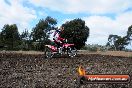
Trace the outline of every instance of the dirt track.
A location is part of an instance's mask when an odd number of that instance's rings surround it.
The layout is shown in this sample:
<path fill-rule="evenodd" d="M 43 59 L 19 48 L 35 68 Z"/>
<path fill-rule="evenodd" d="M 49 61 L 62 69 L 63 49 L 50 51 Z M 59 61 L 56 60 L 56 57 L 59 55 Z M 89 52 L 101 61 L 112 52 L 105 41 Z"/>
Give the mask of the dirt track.
<path fill-rule="evenodd" d="M 132 78 L 132 59 L 130 56 L 129 58 L 125 57 L 120 57 L 106 56 L 95 54 L 80 54 L 73 58 L 70 58 L 66 56 L 58 58 L 46 59 L 44 58 L 43 54 L 28 54 L 4 53 L 0 53 L 0 88 L 5 88 L 9 87 L 16 88 L 61 88 L 76 88 L 78 86 L 78 74 L 77 70 L 78 66 L 82 65 L 87 70 L 88 74 L 130 74 Z M 81 85 L 80 84 L 80 88 L 132 88 L 132 81 L 128 84 L 91 84 Z"/>

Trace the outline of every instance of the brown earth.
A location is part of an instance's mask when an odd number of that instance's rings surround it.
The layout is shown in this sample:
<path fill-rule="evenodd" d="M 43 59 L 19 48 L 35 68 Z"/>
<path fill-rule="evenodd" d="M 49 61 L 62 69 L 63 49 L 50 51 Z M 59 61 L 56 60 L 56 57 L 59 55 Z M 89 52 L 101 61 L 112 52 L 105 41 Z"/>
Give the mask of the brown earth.
<path fill-rule="evenodd" d="M 132 88 L 132 81 L 129 82 L 131 83 L 123 84 L 89 84 L 79 85 L 79 81 L 78 83 L 79 78 L 77 70 L 80 65 L 82 65 L 86 70 L 88 75 L 89 74 L 129 74 L 132 78 L 132 58 L 130 57 L 113 56 L 109 55 L 103 55 L 95 53 L 91 54 L 81 54 L 82 52 L 75 57 L 74 58 L 70 58 L 66 56 L 58 57 L 50 59 L 48 59 L 44 58 L 43 52 L 33 53 L 34 52 L 30 53 L 10 52 L 6 52 L 2 51 L 1 53 L 0 51 L 0 88 L 79 88 L 77 87 L 84 88 Z"/>

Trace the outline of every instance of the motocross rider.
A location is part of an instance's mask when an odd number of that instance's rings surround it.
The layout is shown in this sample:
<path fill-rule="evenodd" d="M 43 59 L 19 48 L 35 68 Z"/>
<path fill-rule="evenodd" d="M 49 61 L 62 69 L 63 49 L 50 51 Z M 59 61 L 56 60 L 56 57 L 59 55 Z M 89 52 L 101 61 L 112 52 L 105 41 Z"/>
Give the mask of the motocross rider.
<path fill-rule="evenodd" d="M 55 30 L 53 37 L 54 42 L 57 44 L 57 47 L 59 51 L 59 53 L 61 53 L 63 44 L 65 39 L 60 37 L 60 32 L 61 34 L 64 29 L 64 27 L 60 27 L 60 28 Z"/>

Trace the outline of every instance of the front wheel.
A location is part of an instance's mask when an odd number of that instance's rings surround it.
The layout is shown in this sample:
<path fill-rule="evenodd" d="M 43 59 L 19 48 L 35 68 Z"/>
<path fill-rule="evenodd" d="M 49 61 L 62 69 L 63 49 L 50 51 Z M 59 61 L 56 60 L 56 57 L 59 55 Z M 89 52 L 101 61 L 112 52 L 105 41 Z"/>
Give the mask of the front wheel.
<path fill-rule="evenodd" d="M 69 47 L 67 53 L 69 57 L 75 57 L 77 54 L 77 49 L 75 47 L 71 48 L 73 47 Z"/>
<path fill-rule="evenodd" d="M 45 57 L 48 58 L 52 58 L 54 54 L 52 53 L 51 48 L 50 50 L 47 46 L 45 49 Z"/>

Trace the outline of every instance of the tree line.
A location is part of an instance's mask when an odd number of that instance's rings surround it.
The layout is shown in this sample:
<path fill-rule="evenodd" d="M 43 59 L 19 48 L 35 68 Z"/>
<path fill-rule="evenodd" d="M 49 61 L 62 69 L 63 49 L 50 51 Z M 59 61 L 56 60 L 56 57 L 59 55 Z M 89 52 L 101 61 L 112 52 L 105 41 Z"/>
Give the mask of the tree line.
<path fill-rule="evenodd" d="M 16 24 L 10 24 L 12 25 L 7 24 L 6 23 L 2 29 L 1 28 L 0 37 L 0 49 L 3 50 L 3 49 L 6 50 L 44 50 L 44 45 L 47 44 L 52 44 L 52 41 L 49 40 L 49 35 L 47 35 L 47 32 L 56 28 L 57 28 L 57 21 L 56 19 L 49 16 L 48 16 L 44 19 L 40 19 L 38 23 L 33 27 L 31 32 L 28 31 L 28 29 L 26 29 L 20 34 L 18 30 L 18 28 Z M 64 38 L 68 39 L 68 43 L 73 43 L 75 44 L 77 49 L 79 49 L 84 46 L 86 41 L 89 36 L 89 28 L 85 25 L 85 21 L 84 21 L 81 19 L 78 18 L 70 21 L 65 22 L 67 23 L 62 24 L 62 27 L 64 27 L 64 30 L 62 34 L 60 35 Z"/>
<path fill-rule="evenodd" d="M 130 44 L 132 48 L 132 43 L 131 45 L 132 41 L 132 25 L 130 26 L 129 26 L 125 36 L 122 37 L 122 36 L 110 34 L 108 38 L 107 46 L 111 47 L 108 49 L 113 50 L 125 50 L 126 46 L 128 46 L 128 44 Z"/>

